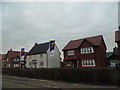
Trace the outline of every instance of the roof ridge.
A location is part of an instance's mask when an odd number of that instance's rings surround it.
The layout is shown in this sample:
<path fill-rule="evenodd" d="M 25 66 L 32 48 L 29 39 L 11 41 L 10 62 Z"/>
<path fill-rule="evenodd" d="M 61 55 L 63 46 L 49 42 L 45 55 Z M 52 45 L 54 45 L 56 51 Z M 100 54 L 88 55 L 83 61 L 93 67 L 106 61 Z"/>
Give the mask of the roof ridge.
<path fill-rule="evenodd" d="M 80 39 L 75 40 L 71 40 L 62 50 L 64 50 L 73 49 L 74 47 L 74 49 L 79 47 L 85 39 L 86 40 L 89 42 L 93 45 L 100 45 L 101 40 L 104 41 L 103 38 L 103 36 L 101 35 L 96 35 L 98 36 L 93 36 Z"/>
<path fill-rule="evenodd" d="M 78 41 L 84 39 L 82 40 L 90 38 L 99 37 L 103 35 L 96 35 L 98 36 L 93 36 L 84 38 L 73 40 L 70 41 Z"/>
<path fill-rule="evenodd" d="M 49 42 L 44 42 L 46 43 L 41 43 L 33 46 L 28 53 L 28 55 L 40 54 L 41 53 L 46 53 L 49 48 Z"/>
<path fill-rule="evenodd" d="M 44 43 L 37 44 L 39 45 L 46 44 L 50 42 L 46 42 Z"/>
<path fill-rule="evenodd" d="M 12 52 L 21 52 L 19 51 L 9 51 Z"/>

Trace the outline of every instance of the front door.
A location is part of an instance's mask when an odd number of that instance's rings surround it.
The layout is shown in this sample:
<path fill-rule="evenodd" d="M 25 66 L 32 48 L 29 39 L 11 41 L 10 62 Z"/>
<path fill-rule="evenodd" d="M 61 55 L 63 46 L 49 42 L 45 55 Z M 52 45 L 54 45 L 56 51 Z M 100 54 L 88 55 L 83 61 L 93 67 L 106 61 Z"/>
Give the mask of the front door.
<path fill-rule="evenodd" d="M 77 61 L 73 61 L 73 67 L 76 68 L 77 68 Z"/>

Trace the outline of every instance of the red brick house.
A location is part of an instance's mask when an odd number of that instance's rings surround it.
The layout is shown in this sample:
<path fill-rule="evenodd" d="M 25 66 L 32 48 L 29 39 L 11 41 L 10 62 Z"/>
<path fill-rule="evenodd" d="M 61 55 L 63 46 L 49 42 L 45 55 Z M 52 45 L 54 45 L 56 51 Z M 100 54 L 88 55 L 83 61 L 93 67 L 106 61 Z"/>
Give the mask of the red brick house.
<path fill-rule="evenodd" d="M 9 68 L 20 67 L 20 51 L 13 51 L 11 48 L 7 53 L 4 58 L 3 63 L 4 68 Z M 27 55 L 27 52 L 25 52 L 25 55 Z"/>
<path fill-rule="evenodd" d="M 0 54 L 0 64 L 1 66 L 2 58 L 2 54 Z M 1 72 L 1 67 L 0 70 Z"/>
<path fill-rule="evenodd" d="M 115 42 L 117 43 L 118 47 L 118 51 L 119 61 L 120 59 L 120 24 L 118 28 L 119 28 L 119 30 L 115 32 Z"/>
<path fill-rule="evenodd" d="M 5 60 L 6 54 L 2 54 L 2 68 L 6 67 L 5 66 Z"/>
<path fill-rule="evenodd" d="M 107 49 L 102 35 L 97 36 L 91 37 L 90 37 L 77 40 L 73 40 L 68 43 L 62 50 L 64 53 L 64 57 L 65 67 L 103 67 L 105 66 L 107 62 L 106 55 L 106 51 Z"/>

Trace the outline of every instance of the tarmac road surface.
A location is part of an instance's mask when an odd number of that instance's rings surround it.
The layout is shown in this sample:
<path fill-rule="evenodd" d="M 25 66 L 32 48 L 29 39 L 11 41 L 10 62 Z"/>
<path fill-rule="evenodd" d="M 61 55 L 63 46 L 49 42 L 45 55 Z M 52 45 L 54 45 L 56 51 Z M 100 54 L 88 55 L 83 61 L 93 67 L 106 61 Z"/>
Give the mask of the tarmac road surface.
<path fill-rule="evenodd" d="M 94 85 L 90 85 L 79 83 L 70 83 L 59 81 L 53 81 L 47 80 L 35 79 L 27 78 L 19 77 L 4 75 L 2 75 L 2 88 L 53 88 L 53 90 L 55 89 L 62 90 L 67 90 L 67 88 L 69 88 L 68 90 L 71 90 L 73 88 L 105 88 L 107 89 L 108 87 L 108 90 L 113 89 L 111 90 L 116 90 L 114 89 L 118 90 L 118 87 L 116 86 L 108 86 Z"/>

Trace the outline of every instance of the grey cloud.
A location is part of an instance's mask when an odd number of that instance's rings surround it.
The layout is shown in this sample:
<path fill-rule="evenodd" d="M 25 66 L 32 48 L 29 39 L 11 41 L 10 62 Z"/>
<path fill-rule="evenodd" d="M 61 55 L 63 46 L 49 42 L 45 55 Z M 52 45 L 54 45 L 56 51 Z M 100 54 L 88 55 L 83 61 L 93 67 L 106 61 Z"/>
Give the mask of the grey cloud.
<path fill-rule="evenodd" d="M 114 33 L 117 27 L 117 19 L 118 14 L 117 7 L 117 3 L 94 3 L 96 2 L 85 3 L 79 2 L 81 3 L 44 3 L 40 2 L 42 3 L 3 3 L 3 52 L 5 52 L 10 48 L 17 49 L 18 51 L 21 47 L 25 47 L 27 51 L 31 48 L 34 43 L 37 42 L 39 43 L 48 41 L 51 39 L 55 39 L 60 50 L 71 40 L 83 38 L 90 36 L 93 36 L 101 34 L 104 35 L 105 41 L 107 45 L 108 49 L 108 51 L 111 51 L 113 46 L 115 46 L 114 37 Z"/>

